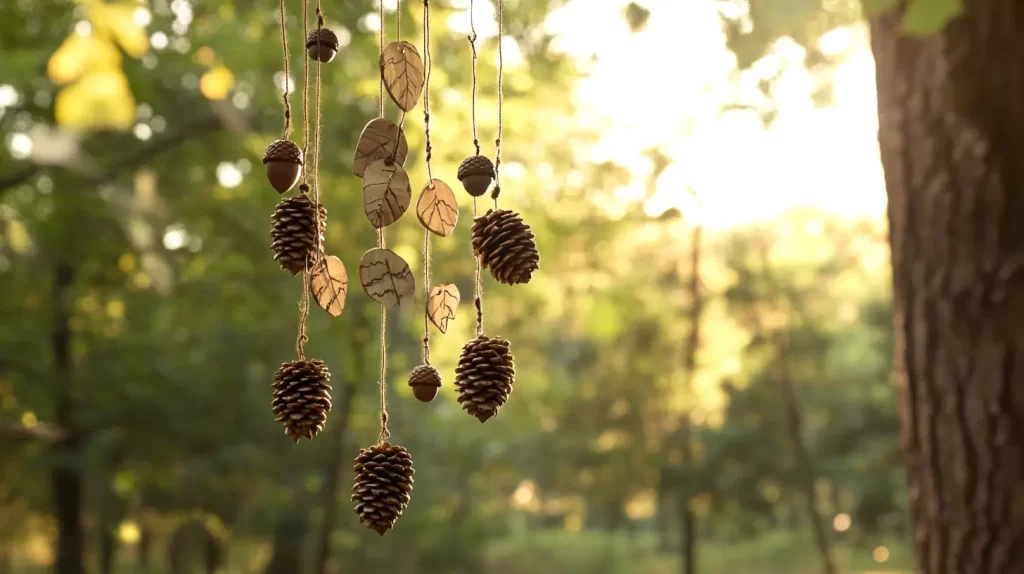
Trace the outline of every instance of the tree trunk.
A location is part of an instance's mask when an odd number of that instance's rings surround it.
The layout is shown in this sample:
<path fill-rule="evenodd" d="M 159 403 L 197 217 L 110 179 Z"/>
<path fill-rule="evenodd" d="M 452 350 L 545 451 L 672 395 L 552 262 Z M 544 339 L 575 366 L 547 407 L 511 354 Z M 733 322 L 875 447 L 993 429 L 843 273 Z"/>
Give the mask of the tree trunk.
<path fill-rule="evenodd" d="M 703 228 L 698 224 L 693 227 L 691 238 L 689 295 L 690 299 L 689 323 L 690 329 L 684 349 L 684 367 L 686 392 L 691 395 L 697 367 L 697 359 L 701 338 L 700 326 L 704 304 L 701 288 L 700 264 L 701 264 Z M 681 530 L 681 542 L 682 574 L 696 574 L 697 520 L 692 508 L 692 493 L 693 485 L 682 485 L 679 506 Z M 683 464 L 691 466 L 695 463 L 691 443 L 690 413 L 688 411 L 681 422 Z"/>
<path fill-rule="evenodd" d="M 344 455 L 344 443 L 353 402 L 358 383 L 365 371 L 361 362 L 359 368 L 351 370 L 344 387 L 342 399 L 335 415 L 334 427 L 335 443 L 329 452 L 326 468 L 326 479 L 323 493 L 324 498 L 321 504 L 324 514 L 320 530 L 318 534 L 313 561 L 313 574 L 326 574 L 327 563 L 330 556 L 330 539 L 337 523 L 339 489 L 341 485 L 341 477 L 343 464 L 348 459 Z"/>
<path fill-rule="evenodd" d="M 816 488 L 817 476 L 812 459 L 803 438 L 803 421 L 802 410 L 792 382 L 787 355 L 787 343 L 784 332 L 777 342 L 779 369 L 778 386 L 786 408 L 787 431 L 796 456 L 799 485 L 818 551 L 822 561 L 822 574 L 834 574 L 836 570 L 832 547 L 824 517 L 820 509 Z"/>
<path fill-rule="evenodd" d="M 55 363 L 54 378 L 56 422 L 58 426 L 68 431 L 68 435 L 55 444 L 55 461 L 51 477 L 51 483 L 55 516 L 58 523 L 58 536 L 55 569 L 56 574 L 84 574 L 83 554 L 84 550 L 84 536 L 82 526 L 82 479 L 80 467 L 81 435 L 76 431 L 73 413 L 72 372 L 70 348 L 71 336 L 69 324 L 72 301 L 72 286 L 74 274 L 72 265 L 62 262 L 56 265 L 53 280 L 53 322 L 52 343 Z"/>
<path fill-rule="evenodd" d="M 899 37 L 899 12 L 872 19 L 872 46 L 877 62 L 880 148 L 888 194 L 895 311 L 896 353 L 904 447 L 919 572 L 930 574 L 1001 574 L 1024 571 L 1024 422 L 1024 195 L 1024 7 L 1020 0 L 966 0 L 963 15 L 938 34 L 924 39 Z"/>
<path fill-rule="evenodd" d="M 264 571 L 264 574 L 295 574 L 303 571 L 303 543 L 309 526 L 308 522 L 309 510 L 305 503 L 299 503 L 293 512 L 285 512 L 277 519 L 274 530 L 272 556 Z"/>

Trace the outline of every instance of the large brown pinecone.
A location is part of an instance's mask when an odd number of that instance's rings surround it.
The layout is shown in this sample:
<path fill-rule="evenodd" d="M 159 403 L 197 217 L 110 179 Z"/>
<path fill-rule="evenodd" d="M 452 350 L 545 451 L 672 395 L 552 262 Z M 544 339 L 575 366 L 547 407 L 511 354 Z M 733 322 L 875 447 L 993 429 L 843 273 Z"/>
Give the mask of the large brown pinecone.
<path fill-rule="evenodd" d="M 493 277 L 500 282 L 511 285 L 529 282 L 533 272 L 539 268 L 540 256 L 530 227 L 524 223 L 520 215 L 509 210 L 489 210 L 484 216 L 475 218 L 472 229 L 472 248 L 475 255 L 481 258 L 482 265 L 490 270 Z"/>
<path fill-rule="evenodd" d="M 514 362 L 509 342 L 498 337 L 490 338 L 485 335 L 481 335 L 464 345 L 455 374 L 455 386 L 459 394 L 458 403 L 482 423 L 495 416 L 507 400 L 514 382 Z"/>
<path fill-rule="evenodd" d="M 330 373 L 322 360 L 297 360 L 282 364 L 274 375 L 272 409 L 277 421 L 282 422 L 285 427 L 285 433 L 297 443 L 302 436 L 311 440 L 324 428 L 331 406 L 330 389 Z"/>
<path fill-rule="evenodd" d="M 393 527 L 409 503 L 414 481 L 413 461 L 409 452 L 404 447 L 385 443 L 360 450 L 354 466 L 355 478 L 351 499 L 362 523 L 382 536 Z"/>
<path fill-rule="evenodd" d="M 324 255 L 323 246 L 326 223 L 326 209 L 321 205 L 317 205 L 305 195 L 285 198 L 276 206 L 272 219 L 271 237 L 272 241 L 271 247 L 275 254 L 274 258 L 278 261 L 282 269 L 289 270 L 294 276 L 305 269 L 307 261 L 319 245 L 319 252 L 316 259 L 309 260 L 310 269 Z M 317 223 L 317 212 L 319 212 L 319 231 Z"/>

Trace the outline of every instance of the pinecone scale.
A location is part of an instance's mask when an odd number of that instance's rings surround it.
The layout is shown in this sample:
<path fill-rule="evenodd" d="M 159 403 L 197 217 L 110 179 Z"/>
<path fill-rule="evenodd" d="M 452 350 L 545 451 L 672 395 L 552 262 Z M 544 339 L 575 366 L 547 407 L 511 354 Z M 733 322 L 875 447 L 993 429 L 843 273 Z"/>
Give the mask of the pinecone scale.
<path fill-rule="evenodd" d="M 294 275 L 304 271 L 308 261 L 310 268 L 325 255 L 323 246 L 326 227 L 326 209 L 321 205 L 317 204 L 304 195 L 289 197 L 279 202 L 272 217 L 271 236 L 272 242 L 271 247 L 281 268 L 289 271 Z"/>
<path fill-rule="evenodd" d="M 322 360 L 297 360 L 282 364 L 274 375 L 272 409 L 277 421 L 283 423 L 286 435 L 293 439 L 296 443 L 303 437 L 311 440 L 323 429 L 332 405 L 330 394 L 330 373 Z"/>
<path fill-rule="evenodd" d="M 539 268 L 540 256 L 530 227 L 524 223 L 520 215 L 509 210 L 489 210 L 484 216 L 475 218 L 472 229 L 472 247 L 474 254 L 481 259 L 481 264 L 490 271 L 493 277 L 500 282 L 509 285 L 529 283 L 532 273 Z"/>
<path fill-rule="evenodd" d="M 356 459 L 354 467 L 355 478 L 351 499 L 354 504 L 354 508 L 362 523 L 382 536 L 391 530 L 409 503 L 414 481 L 414 473 L 412 457 L 404 447 L 385 443 L 362 449 Z"/>
<path fill-rule="evenodd" d="M 512 389 L 515 375 L 514 362 L 509 342 L 499 337 L 490 338 L 485 335 L 481 335 L 464 345 L 455 374 L 455 387 L 459 394 L 458 401 L 467 412 L 475 417 L 482 423 L 494 416 L 507 401 Z"/>

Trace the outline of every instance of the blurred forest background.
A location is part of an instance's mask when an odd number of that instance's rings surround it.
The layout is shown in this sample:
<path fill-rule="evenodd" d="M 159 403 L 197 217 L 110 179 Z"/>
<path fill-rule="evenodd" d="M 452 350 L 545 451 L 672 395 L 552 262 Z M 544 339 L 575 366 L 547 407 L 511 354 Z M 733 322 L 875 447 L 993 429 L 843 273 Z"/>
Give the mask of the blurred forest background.
<path fill-rule="evenodd" d="M 434 361 L 446 378 L 439 398 L 427 405 L 415 401 L 404 378 L 419 361 L 420 307 L 391 314 L 391 425 L 395 440 L 413 452 L 417 471 L 413 501 L 393 532 L 383 539 L 359 525 L 348 500 L 352 459 L 376 437 L 377 306 L 353 282 L 345 312 L 338 320 L 312 309 L 309 353 L 325 359 L 333 375 L 335 407 L 318 440 L 293 445 L 270 414 L 270 382 L 277 365 L 293 358 L 299 279 L 278 269 L 269 249 L 269 215 L 279 198 L 265 181 L 259 159 L 280 130 L 283 78 L 276 0 L 3 0 L 0 15 L 0 573 L 363 573 L 768 574 L 908 572 L 913 564 L 893 365 L 893 319 L 884 187 L 878 156 L 872 61 L 863 9 L 858 1 L 788 2 L 506 0 L 504 206 L 521 211 L 538 236 L 542 267 L 529 285 L 509 289 L 485 278 L 488 332 L 511 339 L 518 372 L 515 391 L 500 416 L 482 426 L 458 408 L 451 384 L 459 350 L 472 332 L 469 198 L 458 189 L 462 220 L 453 238 L 434 240 L 434 280 L 456 282 L 466 300 L 447 336 L 434 336 Z M 379 18 L 373 1 L 326 2 L 326 22 L 343 41 L 338 59 L 324 67 L 324 152 L 319 175 L 330 218 L 326 242 L 350 269 L 375 241 L 350 164 L 357 135 L 376 112 Z M 433 1 L 432 133 L 435 174 L 453 184 L 457 163 L 471 153 L 467 0 Z M 495 7 L 478 0 L 481 141 L 490 156 L 496 119 Z M 389 244 L 419 270 L 422 229 L 409 213 L 389 231 Z M 404 37 L 421 46 L 422 4 L 385 2 L 389 38 L 400 16 Z M 426 181 L 421 107 L 406 122 L 414 192 Z M 293 89 L 302 72 L 300 2 L 288 0 Z M 938 9 L 912 13 L 907 26 L 927 29 L 946 16 Z"/>

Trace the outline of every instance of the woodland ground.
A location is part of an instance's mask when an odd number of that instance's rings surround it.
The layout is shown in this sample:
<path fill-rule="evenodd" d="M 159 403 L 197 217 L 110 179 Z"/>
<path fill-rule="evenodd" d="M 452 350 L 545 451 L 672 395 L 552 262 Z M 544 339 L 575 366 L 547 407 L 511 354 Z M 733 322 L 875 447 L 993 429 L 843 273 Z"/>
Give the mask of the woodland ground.
<path fill-rule="evenodd" d="M 488 552 L 488 569 L 483 574 L 673 574 L 680 571 L 678 554 L 674 552 L 658 552 L 656 539 L 650 534 L 608 534 L 596 532 L 574 533 L 560 530 L 532 531 L 516 539 L 507 539 L 492 544 Z M 722 543 L 711 541 L 701 543 L 699 573 L 704 574 L 819 574 L 821 567 L 811 539 L 782 531 L 745 543 Z M 837 543 L 835 550 L 840 574 L 909 574 L 913 558 L 906 543 L 888 543 L 889 559 L 881 565 L 872 559 L 873 546 Z M 223 574 L 247 574 L 261 570 L 252 560 L 261 561 L 268 555 L 269 545 L 255 542 L 239 543 L 232 544 L 230 562 Z M 115 570 L 115 574 L 169 574 L 165 568 L 138 570 L 128 552 Z M 44 567 L 16 567 L 11 574 L 44 574 L 50 571 Z"/>

